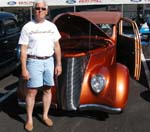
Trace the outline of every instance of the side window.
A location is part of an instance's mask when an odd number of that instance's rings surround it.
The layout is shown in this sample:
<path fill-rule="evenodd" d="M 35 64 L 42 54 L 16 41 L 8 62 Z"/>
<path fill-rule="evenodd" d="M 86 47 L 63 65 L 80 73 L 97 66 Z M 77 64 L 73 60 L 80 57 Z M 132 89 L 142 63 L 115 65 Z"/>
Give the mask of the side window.
<path fill-rule="evenodd" d="M 119 34 L 130 38 L 135 38 L 134 25 L 133 21 L 127 18 L 123 18 L 125 19 L 121 20 L 119 24 L 120 24 L 119 28 L 120 26 L 119 30 Z"/>
<path fill-rule="evenodd" d="M 16 24 L 15 20 L 12 19 L 8 19 L 4 21 L 6 22 L 4 23 L 6 34 L 11 34 L 17 32 L 18 29 Z"/>
<path fill-rule="evenodd" d="M 133 24 L 125 21 L 123 21 L 123 30 L 122 30 L 124 35 L 128 36 L 129 37 L 134 37 L 134 30 L 132 25 Z"/>
<path fill-rule="evenodd" d="M 102 30 L 109 36 L 111 37 L 113 32 L 113 25 L 111 24 L 98 24 L 98 25 L 101 29 Z"/>

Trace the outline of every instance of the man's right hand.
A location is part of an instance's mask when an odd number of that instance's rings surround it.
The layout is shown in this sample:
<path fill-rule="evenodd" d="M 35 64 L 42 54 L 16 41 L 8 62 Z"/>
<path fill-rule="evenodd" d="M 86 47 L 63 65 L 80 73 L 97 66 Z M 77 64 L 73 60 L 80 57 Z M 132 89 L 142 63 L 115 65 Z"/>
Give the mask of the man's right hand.
<path fill-rule="evenodd" d="M 30 76 L 28 70 L 24 70 L 26 69 L 22 70 L 22 78 L 25 80 L 29 80 L 30 78 Z"/>

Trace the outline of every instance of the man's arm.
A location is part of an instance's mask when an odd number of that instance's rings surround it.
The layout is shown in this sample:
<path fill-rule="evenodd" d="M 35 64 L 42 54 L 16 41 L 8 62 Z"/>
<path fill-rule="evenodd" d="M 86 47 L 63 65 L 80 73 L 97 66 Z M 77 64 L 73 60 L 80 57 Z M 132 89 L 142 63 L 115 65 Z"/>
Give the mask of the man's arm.
<path fill-rule="evenodd" d="M 30 76 L 29 78 L 29 74 L 26 66 L 27 56 L 27 45 L 21 45 L 21 52 L 20 56 L 21 66 L 22 76 L 24 80 L 29 80 Z"/>
<path fill-rule="evenodd" d="M 60 45 L 58 40 L 56 43 L 55 41 L 55 47 L 54 48 L 56 61 L 55 74 L 55 75 L 59 76 L 60 75 L 62 71 L 61 60 L 61 50 Z"/>

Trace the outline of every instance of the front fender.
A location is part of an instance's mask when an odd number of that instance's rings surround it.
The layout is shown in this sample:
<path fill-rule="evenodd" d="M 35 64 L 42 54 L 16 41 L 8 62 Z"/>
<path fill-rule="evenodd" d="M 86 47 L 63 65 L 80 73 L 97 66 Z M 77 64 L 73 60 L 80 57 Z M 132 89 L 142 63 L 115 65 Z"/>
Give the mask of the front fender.
<path fill-rule="evenodd" d="M 117 63 L 116 70 L 116 91 L 115 102 L 114 100 L 115 104 L 114 103 L 115 107 L 124 108 L 126 104 L 128 99 L 129 87 L 129 72 L 127 67 L 119 63 Z"/>

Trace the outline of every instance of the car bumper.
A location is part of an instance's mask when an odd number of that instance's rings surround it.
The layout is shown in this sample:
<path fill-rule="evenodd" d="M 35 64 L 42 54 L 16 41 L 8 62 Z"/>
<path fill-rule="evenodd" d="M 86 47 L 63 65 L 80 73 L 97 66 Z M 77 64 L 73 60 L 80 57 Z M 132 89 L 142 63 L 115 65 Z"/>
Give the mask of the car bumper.
<path fill-rule="evenodd" d="M 97 110 L 106 112 L 110 113 L 114 114 L 112 113 L 116 114 L 114 113 L 118 113 L 122 112 L 122 109 L 120 108 L 114 108 L 109 106 L 98 104 L 83 104 L 85 105 L 80 105 L 79 108 L 79 110 L 82 110 L 80 111 L 85 110 Z"/>

